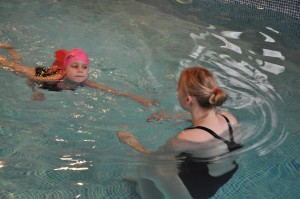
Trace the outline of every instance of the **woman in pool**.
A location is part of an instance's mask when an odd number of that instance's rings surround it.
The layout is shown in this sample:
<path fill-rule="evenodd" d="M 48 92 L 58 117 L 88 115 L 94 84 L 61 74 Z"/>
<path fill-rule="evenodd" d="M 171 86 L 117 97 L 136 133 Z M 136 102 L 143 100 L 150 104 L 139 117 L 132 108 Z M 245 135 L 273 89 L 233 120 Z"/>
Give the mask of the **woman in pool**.
<path fill-rule="evenodd" d="M 88 81 L 89 61 L 88 56 L 83 50 L 79 48 L 75 48 L 69 51 L 62 49 L 55 51 L 55 60 L 50 68 L 24 66 L 20 65 L 20 57 L 16 51 L 14 50 L 12 46 L 2 43 L 0 43 L 0 47 L 7 49 L 11 56 L 12 60 L 8 60 L 4 55 L 0 55 L 0 66 L 5 69 L 14 71 L 18 74 L 25 75 L 30 79 L 29 84 L 32 88 L 33 94 L 33 99 L 39 100 L 43 100 L 44 98 L 43 94 L 37 91 L 34 87 L 37 82 L 38 87 L 44 89 L 52 91 L 70 90 L 74 90 L 79 87 L 84 86 L 92 87 L 106 91 L 117 95 L 121 95 L 132 99 L 146 106 L 157 105 L 157 102 L 145 98 L 140 96 L 131 94 L 126 92 L 116 90 L 89 80 Z"/>
<path fill-rule="evenodd" d="M 164 195 L 171 198 L 206 198 L 211 197 L 216 193 L 218 189 L 228 181 L 236 171 L 238 167 L 235 158 L 231 152 L 242 147 L 238 143 L 241 139 L 241 132 L 239 131 L 237 119 L 230 113 L 223 110 L 217 111 L 216 107 L 221 105 L 227 100 L 227 95 L 225 91 L 218 87 L 216 78 L 210 71 L 202 67 L 191 67 L 182 71 L 177 88 L 179 105 L 185 110 L 189 112 L 192 122 L 192 126 L 183 130 L 174 137 L 169 139 L 166 144 L 156 151 L 152 151 L 148 150 L 137 140 L 135 136 L 128 132 L 121 131 L 117 133 L 120 142 L 128 145 L 137 151 L 149 155 L 153 161 L 153 155 L 166 154 L 176 157 L 177 170 L 171 175 L 163 173 L 159 167 L 153 166 L 154 160 L 146 170 L 140 169 L 141 178 L 147 179 L 149 181 L 141 180 L 137 181 L 139 186 L 144 186 L 139 188 L 139 193 L 144 196 L 152 193 L 146 193 L 148 190 L 153 192 L 153 188 L 145 188 L 145 186 L 156 184 L 156 188 Z M 155 168 L 150 172 L 150 167 Z M 231 158 L 225 158 L 227 154 Z M 176 178 L 177 171 L 179 178 Z"/>

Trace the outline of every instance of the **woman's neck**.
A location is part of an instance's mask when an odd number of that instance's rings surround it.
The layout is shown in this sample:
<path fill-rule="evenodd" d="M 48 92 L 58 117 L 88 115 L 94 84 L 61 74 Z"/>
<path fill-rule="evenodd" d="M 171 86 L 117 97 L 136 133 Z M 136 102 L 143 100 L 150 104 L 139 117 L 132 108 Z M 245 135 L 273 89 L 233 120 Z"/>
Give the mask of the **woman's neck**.
<path fill-rule="evenodd" d="M 194 126 L 197 126 L 212 118 L 216 116 L 215 110 L 214 106 L 213 108 L 206 109 L 199 107 L 196 109 L 195 109 L 190 112 L 192 117 L 192 122 Z"/>

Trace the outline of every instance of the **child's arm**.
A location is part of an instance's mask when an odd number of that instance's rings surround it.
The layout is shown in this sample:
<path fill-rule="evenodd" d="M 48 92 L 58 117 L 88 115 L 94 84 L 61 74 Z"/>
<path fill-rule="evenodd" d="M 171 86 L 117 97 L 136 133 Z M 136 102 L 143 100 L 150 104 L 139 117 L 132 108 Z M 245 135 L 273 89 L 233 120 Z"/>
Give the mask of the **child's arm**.
<path fill-rule="evenodd" d="M 35 82 L 30 80 L 30 79 L 27 80 L 27 84 L 32 90 L 32 100 L 40 101 L 44 101 L 45 99 L 45 97 L 43 93 L 39 92 L 35 89 Z"/>
<path fill-rule="evenodd" d="M 20 63 L 20 59 L 21 57 L 13 48 L 13 46 L 3 43 L 0 42 L 0 47 L 5 48 L 8 52 L 10 54 L 11 60 L 6 59 L 6 57 L 2 55 L 0 55 L 0 63 L 5 66 L 11 68 L 16 64 Z"/>
<path fill-rule="evenodd" d="M 154 100 L 150 100 L 138 95 L 131 94 L 127 92 L 124 92 L 116 90 L 104 85 L 99 84 L 90 80 L 86 80 L 88 81 L 85 81 L 85 85 L 90 87 L 99 89 L 103 90 L 107 92 L 109 92 L 116 95 L 121 95 L 132 99 L 145 106 L 151 106 L 155 105 L 156 106 L 160 104 L 158 102 Z"/>
<path fill-rule="evenodd" d="M 54 83 L 60 80 L 63 76 L 64 75 L 60 73 L 52 75 L 47 77 L 37 76 L 35 74 L 35 70 L 34 72 L 28 73 L 27 76 L 30 80 L 38 82 L 41 82 Z"/>
<path fill-rule="evenodd" d="M 21 56 L 13 49 L 13 46 L 3 43 L 0 42 L 0 47 L 5 48 L 9 53 L 12 59 L 12 62 L 17 63 L 21 62 L 20 61 Z"/>

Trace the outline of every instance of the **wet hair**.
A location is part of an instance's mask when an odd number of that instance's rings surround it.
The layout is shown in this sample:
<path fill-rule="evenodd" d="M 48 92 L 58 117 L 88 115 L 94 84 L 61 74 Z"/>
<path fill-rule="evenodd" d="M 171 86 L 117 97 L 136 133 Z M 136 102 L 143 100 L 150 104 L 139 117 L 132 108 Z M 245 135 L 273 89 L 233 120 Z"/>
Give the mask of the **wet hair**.
<path fill-rule="evenodd" d="M 184 69 L 181 73 L 178 83 L 178 89 L 182 91 L 183 93 L 187 95 L 196 97 L 197 102 L 201 107 L 208 108 L 215 106 L 220 106 L 226 101 L 227 97 L 227 93 L 222 89 L 218 88 L 218 83 L 216 78 L 214 74 L 210 71 L 203 67 L 195 66 Z"/>

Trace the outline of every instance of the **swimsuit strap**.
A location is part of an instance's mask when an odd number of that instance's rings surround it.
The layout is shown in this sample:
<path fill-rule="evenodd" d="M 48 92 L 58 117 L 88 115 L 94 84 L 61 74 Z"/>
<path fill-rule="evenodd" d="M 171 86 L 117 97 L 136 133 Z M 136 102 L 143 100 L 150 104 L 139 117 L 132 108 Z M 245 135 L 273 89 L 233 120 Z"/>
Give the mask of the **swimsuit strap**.
<path fill-rule="evenodd" d="M 233 136 L 233 131 L 232 126 L 229 120 L 226 116 L 222 115 L 225 119 L 228 125 L 230 137 L 230 141 L 227 140 L 217 134 L 212 130 L 206 127 L 202 126 L 196 126 L 187 128 L 184 130 L 195 129 L 199 129 L 203 130 L 207 132 L 217 139 L 218 139 L 225 143 L 230 151 L 232 151 L 238 149 L 242 147 L 242 145 L 235 143 Z"/>
<path fill-rule="evenodd" d="M 221 140 L 222 141 L 227 145 L 230 143 L 229 141 L 221 137 L 212 130 L 206 127 L 202 126 L 197 126 L 193 127 L 190 127 L 185 129 L 185 130 L 194 129 L 199 129 L 203 130 L 207 132 L 217 139 Z"/>
<path fill-rule="evenodd" d="M 232 125 L 231 124 L 229 120 L 226 116 L 222 115 L 221 114 L 222 118 L 223 116 L 226 121 L 229 129 L 230 139 L 231 142 L 234 142 L 233 133 Z"/>

